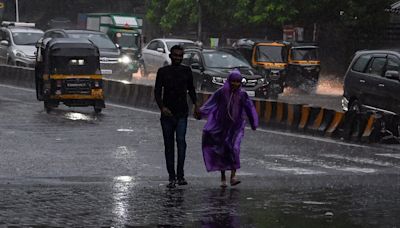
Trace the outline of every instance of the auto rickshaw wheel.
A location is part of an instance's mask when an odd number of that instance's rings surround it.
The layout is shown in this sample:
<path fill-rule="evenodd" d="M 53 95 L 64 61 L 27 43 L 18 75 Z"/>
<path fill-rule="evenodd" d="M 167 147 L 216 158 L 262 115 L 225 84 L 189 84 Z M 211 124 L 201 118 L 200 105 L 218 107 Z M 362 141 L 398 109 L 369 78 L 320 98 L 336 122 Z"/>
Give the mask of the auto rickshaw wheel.
<path fill-rule="evenodd" d="M 45 101 L 44 102 L 44 111 L 45 109 L 46 113 L 50 113 L 52 108 L 51 107 L 49 104 L 49 102 Z"/>
<path fill-rule="evenodd" d="M 96 114 L 101 113 L 102 109 L 103 108 L 100 108 L 94 107 L 94 110 Z"/>

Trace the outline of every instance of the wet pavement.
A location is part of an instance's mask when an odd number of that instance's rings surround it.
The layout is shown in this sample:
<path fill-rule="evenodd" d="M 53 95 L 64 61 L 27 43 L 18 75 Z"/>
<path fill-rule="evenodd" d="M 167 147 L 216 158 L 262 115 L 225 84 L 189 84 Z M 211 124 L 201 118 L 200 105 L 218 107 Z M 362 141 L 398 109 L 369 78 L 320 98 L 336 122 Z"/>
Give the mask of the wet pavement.
<path fill-rule="evenodd" d="M 167 176 L 164 163 L 162 138 L 157 113 L 109 104 L 102 114 L 96 116 L 90 108 L 70 108 L 62 106 L 48 114 L 44 112 L 42 103 L 36 101 L 32 90 L 0 85 L 0 227 L 310 227 L 400 227 L 400 201 L 399 192 L 400 148 L 377 145 L 361 145 L 321 138 L 268 130 L 246 131 L 242 146 L 242 167 L 238 174 L 243 183 L 223 190 L 219 187 L 218 174 L 205 172 L 200 149 L 202 127 L 204 122 L 190 119 L 187 138 L 188 148 L 185 172 L 190 185 L 171 190 L 165 188 Z"/>
<path fill-rule="evenodd" d="M 309 177 L 291 178 L 247 178 L 242 186 L 224 189 L 217 188 L 213 180 L 205 178 L 190 178 L 190 185 L 170 190 L 166 189 L 164 180 L 130 177 L 103 178 L 41 178 L 13 181 L 2 180 L 0 187 L 0 227 L 14 226 L 41 227 L 170 227 L 337 227 L 397 227 L 400 223 L 399 212 L 399 184 L 388 185 L 378 176 L 371 178 L 353 178 L 331 183 L 333 178 L 343 179 L 339 177 L 325 177 L 331 181 L 323 180 L 322 182 Z M 398 177 L 392 177 L 398 184 Z"/>

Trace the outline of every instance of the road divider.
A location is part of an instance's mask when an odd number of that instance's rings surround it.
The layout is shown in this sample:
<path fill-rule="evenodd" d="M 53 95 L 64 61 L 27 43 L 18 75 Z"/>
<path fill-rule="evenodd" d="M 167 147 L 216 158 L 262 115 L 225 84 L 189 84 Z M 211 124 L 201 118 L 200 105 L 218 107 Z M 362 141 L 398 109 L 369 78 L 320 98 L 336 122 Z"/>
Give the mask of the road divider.
<path fill-rule="evenodd" d="M 354 141 L 362 143 L 374 143 L 379 142 L 398 143 L 399 129 L 399 116 L 390 114 L 369 112 L 357 113 L 353 111 L 341 112 L 321 107 L 311 106 L 307 104 L 294 104 L 276 101 L 277 100 L 265 100 L 254 98 L 254 102 L 260 121 L 261 128 L 277 128 L 289 131 L 293 131 L 325 137 L 338 138 L 343 140 Z M 118 81 L 104 80 L 103 87 L 106 100 L 114 103 L 152 110 L 158 110 L 154 97 L 154 87 L 149 85 L 127 84 Z M 0 65 L 0 83 L 5 84 L 28 88 L 35 88 L 35 82 L 34 69 Z M 200 104 L 204 104 L 211 95 L 210 93 L 198 93 L 198 100 Z"/>

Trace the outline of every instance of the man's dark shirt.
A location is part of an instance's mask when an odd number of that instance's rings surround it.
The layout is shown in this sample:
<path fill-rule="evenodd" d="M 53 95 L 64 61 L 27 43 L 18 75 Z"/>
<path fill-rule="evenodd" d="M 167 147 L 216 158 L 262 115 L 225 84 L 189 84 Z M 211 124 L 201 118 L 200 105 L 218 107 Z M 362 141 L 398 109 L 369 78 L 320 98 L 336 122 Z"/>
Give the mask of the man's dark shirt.
<path fill-rule="evenodd" d="M 188 112 L 187 95 L 188 93 L 194 105 L 196 102 L 196 96 L 195 89 L 193 83 L 193 78 L 191 69 L 188 67 L 180 65 L 176 66 L 170 65 L 160 68 L 157 73 L 154 92 L 156 101 L 160 109 L 163 107 L 167 107 L 172 113 L 176 117 L 188 117 Z"/>

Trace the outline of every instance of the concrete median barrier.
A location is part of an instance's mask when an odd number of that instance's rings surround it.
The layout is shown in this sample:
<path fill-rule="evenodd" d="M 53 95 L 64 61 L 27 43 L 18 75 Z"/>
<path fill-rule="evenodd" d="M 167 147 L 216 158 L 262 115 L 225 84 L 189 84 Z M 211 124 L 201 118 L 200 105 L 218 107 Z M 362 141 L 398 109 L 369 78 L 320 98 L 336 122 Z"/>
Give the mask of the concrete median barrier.
<path fill-rule="evenodd" d="M 341 112 L 303 104 L 293 104 L 271 100 L 264 100 L 255 98 L 253 101 L 260 119 L 260 126 L 264 128 L 277 128 L 326 137 L 340 138 L 357 142 L 364 143 L 382 142 L 391 136 L 394 141 L 398 142 L 399 131 L 398 128 L 400 121 L 399 115 L 365 112 L 367 113 Z M 154 87 L 148 85 L 130 84 L 126 84 L 116 81 L 104 80 L 103 86 L 106 100 L 106 102 L 110 102 L 153 110 L 158 110 L 154 97 Z M 0 65 L 0 83 L 29 88 L 35 88 L 35 84 L 34 69 Z M 198 92 L 198 104 L 204 104 L 212 94 Z"/>

